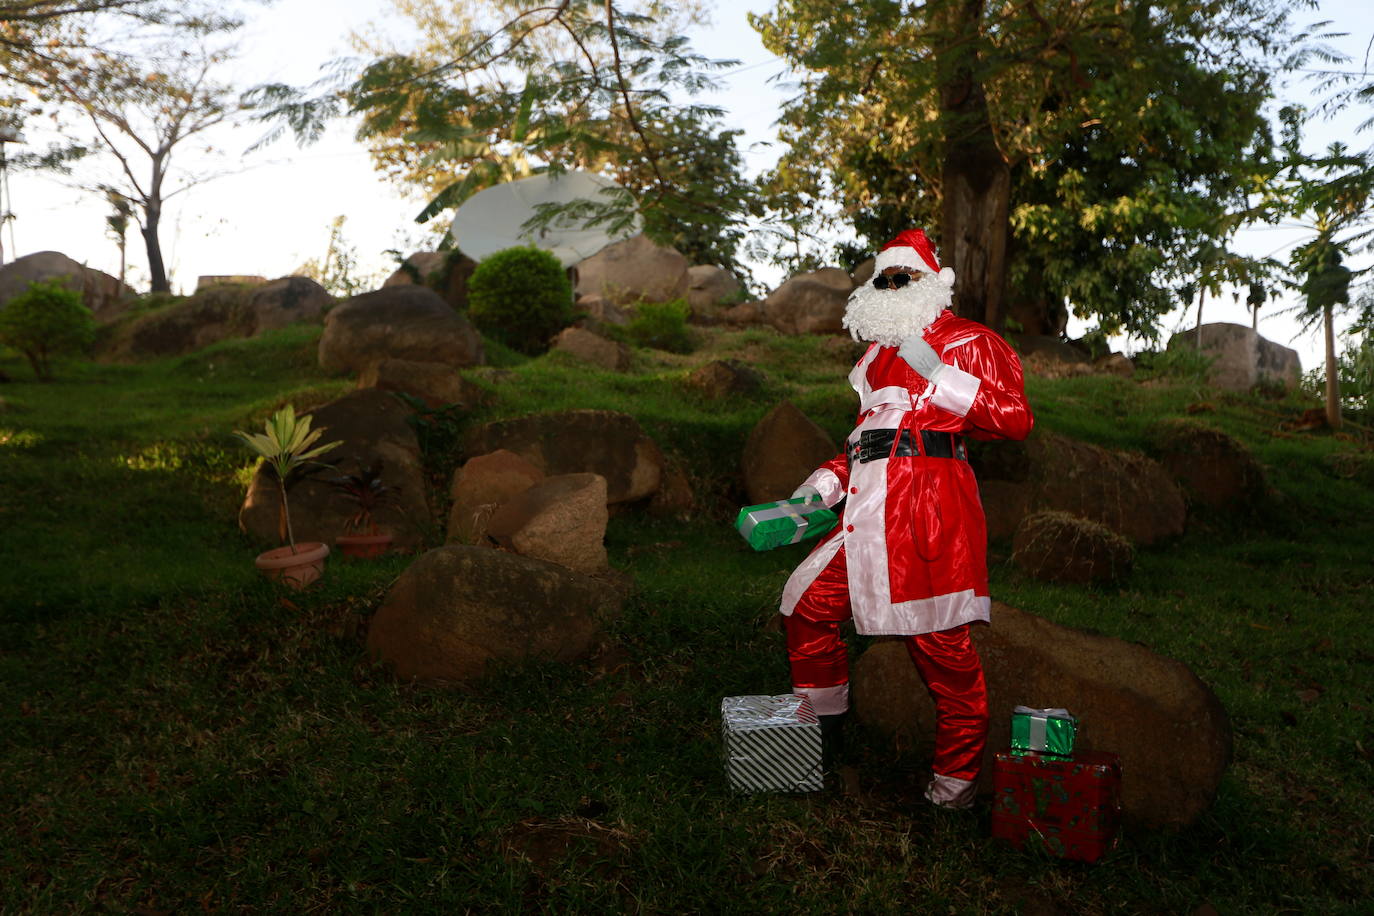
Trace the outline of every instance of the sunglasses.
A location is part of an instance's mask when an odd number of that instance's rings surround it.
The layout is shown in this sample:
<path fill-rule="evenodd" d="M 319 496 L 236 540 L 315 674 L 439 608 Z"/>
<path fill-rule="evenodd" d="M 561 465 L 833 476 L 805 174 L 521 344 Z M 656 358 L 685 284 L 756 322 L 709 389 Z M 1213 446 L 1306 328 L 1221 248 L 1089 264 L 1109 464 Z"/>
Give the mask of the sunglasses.
<path fill-rule="evenodd" d="M 890 275 L 881 274 L 873 278 L 872 285 L 876 288 L 881 290 L 890 288 L 899 289 L 905 286 L 913 280 L 913 276 L 908 273 L 895 273 Z"/>

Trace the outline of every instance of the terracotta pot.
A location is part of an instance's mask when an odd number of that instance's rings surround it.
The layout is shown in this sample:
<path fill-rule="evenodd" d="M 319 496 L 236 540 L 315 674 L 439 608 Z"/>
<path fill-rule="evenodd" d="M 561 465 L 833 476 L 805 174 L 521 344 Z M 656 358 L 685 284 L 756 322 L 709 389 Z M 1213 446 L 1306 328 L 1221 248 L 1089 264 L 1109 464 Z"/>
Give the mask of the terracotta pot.
<path fill-rule="evenodd" d="M 371 534 L 341 535 L 336 538 L 336 545 L 345 556 L 356 558 L 370 558 L 379 556 L 387 552 L 394 539 L 393 535 L 388 533 Z"/>
<path fill-rule="evenodd" d="M 329 553 L 329 545 L 319 542 L 306 542 L 295 545 L 294 553 L 289 545 L 264 552 L 256 558 L 255 564 L 268 578 L 298 590 L 303 589 L 320 578 L 324 572 L 325 559 Z"/>

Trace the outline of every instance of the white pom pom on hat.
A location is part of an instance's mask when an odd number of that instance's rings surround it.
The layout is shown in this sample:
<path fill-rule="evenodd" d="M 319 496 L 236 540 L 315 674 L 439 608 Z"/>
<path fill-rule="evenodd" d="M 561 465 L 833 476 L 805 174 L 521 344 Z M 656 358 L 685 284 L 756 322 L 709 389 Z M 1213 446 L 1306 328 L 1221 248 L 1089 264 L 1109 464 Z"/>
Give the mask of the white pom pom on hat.
<path fill-rule="evenodd" d="M 952 288 L 954 281 L 954 271 L 950 268 L 941 268 L 937 259 L 934 248 L 922 229 L 911 229 L 904 231 L 882 248 L 875 257 L 875 274 L 891 267 L 904 267 L 928 272 L 936 276 L 943 284 Z"/>

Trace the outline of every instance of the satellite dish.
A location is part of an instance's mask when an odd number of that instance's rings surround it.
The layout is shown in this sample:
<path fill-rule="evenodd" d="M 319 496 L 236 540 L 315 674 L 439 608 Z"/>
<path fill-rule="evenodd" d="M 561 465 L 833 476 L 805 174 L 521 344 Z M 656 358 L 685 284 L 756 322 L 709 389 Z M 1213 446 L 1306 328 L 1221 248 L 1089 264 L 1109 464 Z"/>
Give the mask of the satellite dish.
<path fill-rule="evenodd" d="M 640 233 L 642 222 L 637 212 L 630 224 L 613 233 L 604 225 L 584 227 L 580 218 L 555 220 L 553 224 L 532 230 L 523 227 L 535 215 L 540 204 L 563 204 L 581 200 L 603 203 L 609 199 L 602 192 L 621 187 L 609 179 L 585 171 L 574 171 L 560 174 L 541 174 L 493 186 L 476 193 L 459 207 L 450 231 L 460 250 L 477 261 L 511 247 L 533 245 L 554 255 L 564 267 L 569 267 L 595 254 L 610 244 Z"/>

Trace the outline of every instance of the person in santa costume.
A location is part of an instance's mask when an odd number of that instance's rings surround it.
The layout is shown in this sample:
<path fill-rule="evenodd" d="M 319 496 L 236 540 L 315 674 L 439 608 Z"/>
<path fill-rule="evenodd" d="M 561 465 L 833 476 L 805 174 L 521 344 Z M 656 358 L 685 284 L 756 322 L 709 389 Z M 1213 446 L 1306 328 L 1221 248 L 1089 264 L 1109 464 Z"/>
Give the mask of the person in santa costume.
<path fill-rule="evenodd" d="M 905 230 L 877 254 L 873 281 L 853 291 L 843 323 L 856 340 L 872 342 L 848 377 L 859 396 L 858 420 L 842 452 L 812 473 L 793 495 L 842 507 L 839 524 L 813 550 L 786 582 L 781 602 L 794 693 L 809 696 L 832 749 L 849 707 L 848 655 L 839 625 L 851 617 L 859 634 L 901 636 L 935 704 L 937 716 L 933 777 L 924 794 L 934 804 L 955 809 L 972 805 L 986 739 L 988 716 L 986 687 L 980 660 L 970 637 L 970 625 L 991 616 L 986 564 L 986 524 L 975 478 L 966 458 L 964 438 L 1022 440 L 1034 424 L 1017 355 L 997 333 L 949 311 L 954 277 L 951 268 L 941 269 L 924 231 Z"/>

